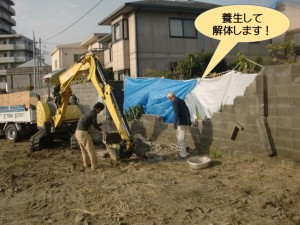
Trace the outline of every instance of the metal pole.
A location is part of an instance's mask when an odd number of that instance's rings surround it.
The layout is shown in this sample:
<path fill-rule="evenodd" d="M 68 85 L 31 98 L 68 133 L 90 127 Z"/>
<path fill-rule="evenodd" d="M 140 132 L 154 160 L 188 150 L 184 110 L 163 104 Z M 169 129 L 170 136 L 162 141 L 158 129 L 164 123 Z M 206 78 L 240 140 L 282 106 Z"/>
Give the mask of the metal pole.
<path fill-rule="evenodd" d="M 38 75 L 39 73 L 38 80 L 39 84 L 39 88 L 41 88 L 41 81 L 42 67 L 42 63 L 41 65 L 42 61 L 41 48 L 41 38 L 39 38 L 39 67 L 38 65 L 39 69 L 39 71 Z"/>
<path fill-rule="evenodd" d="M 34 85 L 34 89 L 36 89 L 36 70 L 35 66 L 36 68 L 35 57 L 35 39 L 34 30 L 33 33 L 33 71 Z"/>

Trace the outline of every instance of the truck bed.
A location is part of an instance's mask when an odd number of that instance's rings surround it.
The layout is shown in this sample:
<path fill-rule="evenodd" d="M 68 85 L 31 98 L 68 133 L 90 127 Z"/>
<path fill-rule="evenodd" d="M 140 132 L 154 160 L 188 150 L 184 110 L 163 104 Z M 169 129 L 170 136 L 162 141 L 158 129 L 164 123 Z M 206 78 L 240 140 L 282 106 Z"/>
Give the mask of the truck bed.
<path fill-rule="evenodd" d="M 35 123 L 36 121 L 36 114 L 35 110 L 31 109 L 32 108 L 24 109 L 26 108 L 22 105 L 16 105 L 14 106 L 1 106 L 0 109 L 0 123 L 16 122 L 21 123 Z"/>

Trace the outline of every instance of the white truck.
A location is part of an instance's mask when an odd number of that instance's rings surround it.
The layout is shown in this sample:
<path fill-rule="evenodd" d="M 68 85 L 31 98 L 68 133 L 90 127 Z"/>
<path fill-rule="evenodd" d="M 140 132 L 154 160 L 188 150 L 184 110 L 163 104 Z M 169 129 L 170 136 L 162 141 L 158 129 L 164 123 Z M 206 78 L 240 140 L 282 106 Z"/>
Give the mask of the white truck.
<path fill-rule="evenodd" d="M 23 105 L 16 105 L 12 106 L 0 106 L 0 136 L 5 136 L 8 140 L 16 142 L 21 140 L 25 137 L 32 134 L 32 133 L 36 132 L 37 128 L 36 127 L 36 112 L 34 108 L 30 107 L 27 108 Z"/>

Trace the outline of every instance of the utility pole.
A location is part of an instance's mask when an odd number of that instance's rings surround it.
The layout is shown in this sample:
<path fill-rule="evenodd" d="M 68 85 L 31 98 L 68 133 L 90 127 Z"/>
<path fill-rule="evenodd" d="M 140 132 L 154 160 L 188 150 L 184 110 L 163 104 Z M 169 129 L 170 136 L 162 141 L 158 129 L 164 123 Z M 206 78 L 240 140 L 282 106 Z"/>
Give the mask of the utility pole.
<path fill-rule="evenodd" d="M 42 63 L 41 65 L 42 61 L 41 46 L 41 38 L 39 38 L 39 64 L 38 69 L 39 67 L 39 71 L 38 75 L 39 73 L 38 78 L 39 84 L 39 88 L 41 88 L 41 81 L 42 67 Z"/>
<path fill-rule="evenodd" d="M 34 89 L 36 89 L 36 50 L 35 43 L 35 39 L 34 30 L 33 33 L 33 71 L 34 85 Z"/>

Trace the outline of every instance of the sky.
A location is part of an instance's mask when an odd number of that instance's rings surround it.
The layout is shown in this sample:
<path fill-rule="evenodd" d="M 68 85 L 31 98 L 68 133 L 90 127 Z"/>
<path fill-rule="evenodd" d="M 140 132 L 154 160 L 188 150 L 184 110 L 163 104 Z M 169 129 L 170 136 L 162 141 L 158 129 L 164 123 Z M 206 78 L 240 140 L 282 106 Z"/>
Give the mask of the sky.
<path fill-rule="evenodd" d="M 136 0 L 14 0 L 15 4 L 13 7 L 16 12 L 16 16 L 12 17 L 16 20 L 16 26 L 12 28 L 17 32 L 33 40 L 33 35 L 38 43 L 41 39 L 41 49 L 46 59 L 46 63 L 50 64 L 50 53 L 57 45 L 81 42 L 94 33 L 105 33 L 110 32 L 110 27 L 106 26 L 99 26 L 97 23 L 112 13 L 119 8 L 126 2 L 131 2 Z M 222 5 L 245 4 L 260 5 L 270 7 L 275 0 L 202 0 L 200 1 Z M 292 0 L 295 1 L 300 1 L 300 0 Z M 84 17 L 80 19 L 83 15 Z"/>

